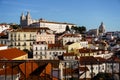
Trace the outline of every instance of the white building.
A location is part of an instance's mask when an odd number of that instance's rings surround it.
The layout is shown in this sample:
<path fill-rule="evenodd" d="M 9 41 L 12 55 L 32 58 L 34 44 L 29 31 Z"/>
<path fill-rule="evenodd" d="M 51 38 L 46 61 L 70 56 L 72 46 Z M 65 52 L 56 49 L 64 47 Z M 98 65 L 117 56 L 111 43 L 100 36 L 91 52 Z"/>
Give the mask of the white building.
<path fill-rule="evenodd" d="M 0 33 L 4 31 L 5 30 L 10 29 L 10 25 L 2 24 L 0 24 Z"/>
<path fill-rule="evenodd" d="M 33 59 L 47 60 L 51 60 L 58 59 L 58 56 L 60 56 L 64 53 L 66 53 L 66 50 L 63 48 L 64 47 L 58 44 L 48 44 L 45 42 L 35 42 L 37 43 L 33 44 Z"/>
<path fill-rule="evenodd" d="M 80 67 L 79 66 L 78 60 L 63 60 L 65 61 L 60 61 L 59 66 L 59 76 L 60 74 L 59 79 L 62 80 L 69 80 L 73 77 L 77 79 L 78 79 L 79 74 L 77 74 L 73 73 L 73 70 Z"/>
<path fill-rule="evenodd" d="M 31 17 L 29 12 L 28 11 L 26 16 L 23 14 L 21 15 L 20 20 L 20 24 L 23 28 L 28 27 L 47 27 L 52 30 L 55 31 L 56 31 L 56 33 L 64 32 L 66 28 L 66 26 L 70 26 L 68 27 L 72 28 L 70 27 L 75 26 L 75 24 L 62 22 L 58 22 L 48 21 L 43 19 L 37 20 L 33 20 Z"/>
<path fill-rule="evenodd" d="M 62 41 L 64 46 L 67 42 L 80 42 L 82 38 L 81 34 L 73 34 L 69 33 L 71 34 L 67 33 L 69 34 L 64 34 L 62 37 Z"/>
<path fill-rule="evenodd" d="M 96 57 L 96 58 L 91 56 L 88 57 L 80 57 L 80 67 L 87 67 L 88 68 L 88 71 L 85 72 L 84 75 L 82 75 L 82 78 L 85 78 L 85 77 L 90 79 L 90 78 L 93 78 L 94 76 L 97 75 L 99 72 L 105 72 L 106 71 L 105 59 L 99 57 Z M 84 77 L 83 77 L 84 76 Z"/>
<path fill-rule="evenodd" d="M 88 48 L 88 41 L 80 41 L 80 46 L 84 48 Z"/>

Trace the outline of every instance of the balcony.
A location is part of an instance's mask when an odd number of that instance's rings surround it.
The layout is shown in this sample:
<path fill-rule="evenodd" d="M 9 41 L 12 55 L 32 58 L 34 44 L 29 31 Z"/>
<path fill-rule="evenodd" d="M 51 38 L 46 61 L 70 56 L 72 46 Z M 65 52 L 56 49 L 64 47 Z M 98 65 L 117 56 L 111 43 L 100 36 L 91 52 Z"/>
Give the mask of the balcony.
<path fill-rule="evenodd" d="M 106 80 L 102 76 L 106 75 L 105 76 L 105 78 L 107 74 L 107 80 L 116 80 L 117 77 L 117 80 L 120 80 L 120 63 L 118 62 L 104 62 L 104 64 L 98 63 L 95 64 L 91 63 L 90 62 L 88 66 L 88 62 L 84 63 L 84 65 L 79 63 L 78 61 L 69 61 L 51 60 L 0 60 L 0 80 Z M 98 78 L 99 76 L 99 79 Z"/>

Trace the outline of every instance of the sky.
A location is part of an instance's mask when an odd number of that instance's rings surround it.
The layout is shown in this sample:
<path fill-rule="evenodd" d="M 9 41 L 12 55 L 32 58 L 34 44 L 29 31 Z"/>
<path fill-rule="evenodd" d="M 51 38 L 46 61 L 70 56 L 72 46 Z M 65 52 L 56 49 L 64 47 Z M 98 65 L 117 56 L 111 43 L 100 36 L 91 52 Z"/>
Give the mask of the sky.
<path fill-rule="evenodd" d="M 102 22 L 103 22 L 107 31 L 120 31 L 120 0 L 0 0 L 0 23 L 4 23 L 2 22 L 9 23 L 15 23 L 20 24 L 20 17 L 23 12 L 26 16 L 27 11 L 29 11 L 32 18 L 33 19 L 38 19 L 42 18 L 48 20 L 48 21 L 65 22 L 71 23 L 75 24 L 79 26 L 84 26 L 88 29 L 87 30 L 91 29 L 95 29 L 99 27 L 101 23 Z"/>

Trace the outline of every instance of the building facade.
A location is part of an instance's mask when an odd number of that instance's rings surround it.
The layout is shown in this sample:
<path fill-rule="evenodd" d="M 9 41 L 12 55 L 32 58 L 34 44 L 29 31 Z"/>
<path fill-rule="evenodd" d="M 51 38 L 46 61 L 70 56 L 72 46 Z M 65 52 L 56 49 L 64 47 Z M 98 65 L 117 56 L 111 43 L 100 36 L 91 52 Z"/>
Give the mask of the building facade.
<path fill-rule="evenodd" d="M 69 33 L 71 34 L 65 34 L 62 38 L 63 45 L 64 45 L 69 42 L 80 42 L 82 38 L 81 34 L 73 34 Z"/>
<path fill-rule="evenodd" d="M 40 28 L 40 31 L 39 29 L 36 35 L 36 42 L 37 42 L 41 41 L 39 42 L 44 41 L 48 44 L 54 44 L 55 42 L 55 36 L 52 32 L 51 34 L 52 30 L 51 32 L 49 28 Z"/>
<path fill-rule="evenodd" d="M 59 44 L 48 44 L 44 41 L 45 42 L 37 42 L 34 44 L 33 45 L 33 59 L 47 60 L 54 60 L 58 59 L 58 56 L 60 56 L 64 53 L 66 53 L 66 50 L 62 48 L 64 47 L 57 45 Z"/>
<path fill-rule="evenodd" d="M 75 24 L 63 22 L 58 22 L 48 21 L 43 19 L 37 20 L 32 19 L 29 12 L 28 11 L 26 16 L 22 13 L 21 17 L 20 18 L 20 24 L 23 28 L 28 27 L 47 27 L 56 32 L 56 33 L 60 33 L 65 31 L 67 25 L 68 26 L 69 26 L 70 29 L 72 26 L 77 26 Z"/>
<path fill-rule="evenodd" d="M 27 49 L 30 50 L 32 49 L 33 42 L 37 39 L 36 38 L 37 29 L 20 29 L 22 30 L 13 31 L 9 33 L 9 45 L 8 43 L 9 47 L 15 47 L 21 50 Z"/>

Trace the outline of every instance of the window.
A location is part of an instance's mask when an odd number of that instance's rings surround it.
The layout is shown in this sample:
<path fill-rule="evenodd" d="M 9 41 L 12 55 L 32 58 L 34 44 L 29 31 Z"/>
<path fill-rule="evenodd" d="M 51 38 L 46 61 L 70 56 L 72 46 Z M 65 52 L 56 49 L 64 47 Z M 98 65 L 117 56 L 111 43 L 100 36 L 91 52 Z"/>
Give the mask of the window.
<path fill-rule="evenodd" d="M 37 51 L 37 46 L 36 49 Z"/>
<path fill-rule="evenodd" d="M 42 55 L 42 52 L 40 52 L 40 55 Z"/>
<path fill-rule="evenodd" d="M 58 53 L 61 54 L 61 52 Z"/>
<path fill-rule="evenodd" d="M 16 37 L 16 34 L 14 34 L 14 37 Z"/>
<path fill-rule="evenodd" d="M 45 49 L 46 51 L 46 46 Z"/>
<path fill-rule="evenodd" d="M 20 34 L 18 34 L 18 37 L 20 37 Z"/>
<path fill-rule="evenodd" d="M 24 37 L 26 37 L 26 34 L 24 34 Z"/>
<path fill-rule="evenodd" d="M 11 36 L 12 37 L 13 37 L 12 33 Z"/>
<path fill-rule="evenodd" d="M 19 41 L 18 46 L 20 46 L 20 42 Z"/>
<path fill-rule="evenodd" d="M 16 42 L 14 45 L 16 46 Z"/>
<path fill-rule="evenodd" d="M 38 55 L 37 51 L 36 54 L 37 55 Z"/>

